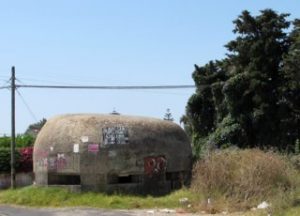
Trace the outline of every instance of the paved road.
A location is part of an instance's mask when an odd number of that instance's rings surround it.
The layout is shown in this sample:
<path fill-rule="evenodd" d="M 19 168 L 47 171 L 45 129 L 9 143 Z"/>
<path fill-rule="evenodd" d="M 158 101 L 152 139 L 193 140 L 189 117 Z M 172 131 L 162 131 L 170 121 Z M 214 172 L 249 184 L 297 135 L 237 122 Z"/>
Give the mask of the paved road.
<path fill-rule="evenodd" d="M 146 210 L 110 210 L 91 208 L 82 208 L 78 207 L 74 208 L 31 208 L 15 206 L 0 205 L 0 216 L 100 216 L 158 216 L 209 216 L 209 214 L 197 214 L 185 213 L 173 210 L 166 209 Z M 239 213 L 229 214 L 225 213 L 229 216 L 241 216 L 245 214 Z M 219 214 L 215 214 L 214 216 L 224 216 L 224 212 Z"/>
<path fill-rule="evenodd" d="M 100 216 L 98 215 L 105 216 L 137 216 L 136 211 L 132 214 L 127 211 L 107 210 L 100 209 L 86 208 L 29 208 L 21 207 L 5 206 L 1 206 L 0 204 L 0 216 Z M 146 215 L 144 214 L 139 214 L 142 215 Z"/>
<path fill-rule="evenodd" d="M 33 208 L 16 206 L 0 205 L 0 216 L 100 216 L 98 215 L 105 216 L 178 216 L 176 215 L 185 216 L 195 216 L 195 214 L 190 214 L 181 212 L 177 212 L 174 210 L 167 209 L 145 210 L 147 209 L 139 210 L 110 210 L 91 208 L 82 208 L 78 207 L 74 208 Z M 206 215 L 201 215 L 204 216 Z"/>

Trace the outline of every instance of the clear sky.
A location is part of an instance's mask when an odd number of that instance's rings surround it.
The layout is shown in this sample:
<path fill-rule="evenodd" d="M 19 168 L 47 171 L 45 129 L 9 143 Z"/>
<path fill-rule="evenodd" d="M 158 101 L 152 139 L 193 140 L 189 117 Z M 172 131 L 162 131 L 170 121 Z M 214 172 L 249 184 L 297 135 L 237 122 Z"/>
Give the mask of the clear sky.
<path fill-rule="evenodd" d="M 16 66 L 16 75 L 19 83 L 28 84 L 71 84 L 94 85 L 169 85 L 194 84 L 191 75 L 194 69 L 194 64 L 202 65 L 211 60 L 224 58 L 226 52 L 224 45 L 230 40 L 234 38 L 232 21 L 245 9 L 249 10 L 252 14 L 257 15 L 259 10 L 270 8 L 282 13 L 291 13 L 290 19 L 299 18 L 300 10 L 300 2 L 295 0 L 253 0 L 249 1 L 233 0 L 212 0 L 208 1 L 196 0 L 89 0 L 51 0 L 46 1 L 32 0 L 14 0 L 8 1 L 0 0 L 0 86 L 7 85 L 10 75 L 11 66 Z M 44 117 L 49 118 L 57 114 L 72 113 L 110 113 L 114 108 L 122 114 L 148 116 L 152 117 L 163 118 L 166 109 L 170 108 L 176 123 L 184 113 L 187 100 L 194 90 L 190 89 L 180 90 L 128 90 L 124 91 L 112 90 L 65 90 L 19 89 L 20 93 L 32 112 L 31 114 L 17 93 L 16 112 L 17 133 L 23 133 L 28 125 Z M 0 90 L 0 134 L 10 134 L 10 90 Z"/>

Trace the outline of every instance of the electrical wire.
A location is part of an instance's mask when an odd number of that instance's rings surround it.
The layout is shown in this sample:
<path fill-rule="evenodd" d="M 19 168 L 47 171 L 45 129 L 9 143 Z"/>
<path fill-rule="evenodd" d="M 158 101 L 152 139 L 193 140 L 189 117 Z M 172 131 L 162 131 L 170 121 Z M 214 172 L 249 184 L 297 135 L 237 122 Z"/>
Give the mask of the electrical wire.
<path fill-rule="evenodd" d="M 6 89 L 10 88 L 10 86 L 0 86 L 0 89 Z"/>
<path fill-rule="evenodd" d="M 182 89 L 195 88 L 195 85 L 164 85 L 144 86 L 92 86 L 72 85 L 27 85 L 21 84 L 23 85 L 16 85 L 16 88 L 39 88 L 58 89 L 93 89 L 112 90 L 121 90 L 128 89 L 126 90 L 133 89 Z"/>
<path fill-rule="evenodd" d="M 25 100 L 24 98 L 18 90 L 17 88 L 16 91 L 20 97 L 25 106 L 33 119 L 37 122 L 38 120 L 33 112 L 26 101 Z"/>
<path fill-rule="evenodd" d="M 5 86 L 10 83 L 10 79 L 0 79 L 0 80 L 4 81 L 1 87 L 0 88 L 0 89 L 9 88 L 9 86 Z"/>

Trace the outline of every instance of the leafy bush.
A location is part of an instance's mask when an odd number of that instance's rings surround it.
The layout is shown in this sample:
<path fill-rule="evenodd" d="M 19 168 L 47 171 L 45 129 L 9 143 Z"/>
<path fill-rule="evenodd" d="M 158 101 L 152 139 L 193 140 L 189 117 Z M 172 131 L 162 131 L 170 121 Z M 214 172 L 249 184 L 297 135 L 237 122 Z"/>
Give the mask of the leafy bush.
<path fill-rule="evenodd" d="M 0 148 L 0 173 L 9 173 L 11 168 L 10 164 L 11 154 L 10 149 L 8 148 Z M 16 151 L 15 158 L 16 164 L 16 168 L 18 168 L 19 164 L 18 162 L 20 157 L 20 155 L 18 151 Z"/>
<path fill-rule="evenodd" d="M 294 193 L 299 185 L 299 179 L 297 179 L 297 173 L 290 163 L 284 157 L 271 152 L 265 153 L 256 149 L 250 150 L 238 150 L 230 151 L 226 150 L 214 152 L 202 160 L 197 163 L 194 167 L 193 173 L 192 190 L 197 193 L 201 194 L 213 200 L 222 200 L 221 203 L 229 202 L 227 208 L 251 208 L 264 201 L 270 202 L 275 205 L 278 201 L 275 197 L 280 198 L 280 206 L 284 205 L 285 201 L 288 202 L 294 198 Z"/>
<path fill-rule="evenodd" d="M 217 128 L 209 137 L 209 139 L 207 145 L 209 145 L 213 147 L 224 148 L 229 147 L 233 144 L 230 143 L 244 143 L 245 139 L 245 132 L 239 123 L 235 121 L 234 120 L 231 116 L 226 116 L 222 121 Z"/>
<path fill-rule="evenodd" d="M 20 156 L 18 162 L 18 167 L 17 171 L 20 172 L 32 172 L 33 168 L 33 147 L 27 147 L 19 149 L 19 152 Z"/>
<path fill-rule="evenodd" d="M 296 155 L 292 155 L 290 158 L 290 160 L 294 167 L 300 172 L 300 154 Z"/>
<path fill-rule="evenodd" d="M 16 142 L 16 146 L 19 148 L 21 148 L 33 146 L 35 140 L 33 136 L 29 135 L 19 135 L 18 137 L 17 135 Z"/>
<path fill-rule="evenodd" d="M 16 138 L 16 146 L 17 148 L 21 148 L 26 147 L 33 146 L 35 140 L 33 136 L 29 135 L 18 135 Z M 0 147 L 3 148 L 10 148 L 11 142 L 11 137 L 5 136 L 4 137 L 0 137 Z"/>
<path fill-rule="evenodd" d="M 9 148 L 11 143 L 11 138 L 7 136 L 3 136 L 5 137 L 0 137 L 0 147 L 3 148 Z"/>
<path fill-rule="evenodd" d="M 15 153 L 15 157 L 16 165 L 15 167 L 17 172 L 32 172 L 33 168 L 33 162 L 32 158 L 33 152 L 33 148 L 31 147 L 24 147 L 26 148 L 17 149 Z M 0 148 L 0 173 L 9 173 L 11 169 L 10 163 L 11 157 L 11 152 L 10 148 Z"/>

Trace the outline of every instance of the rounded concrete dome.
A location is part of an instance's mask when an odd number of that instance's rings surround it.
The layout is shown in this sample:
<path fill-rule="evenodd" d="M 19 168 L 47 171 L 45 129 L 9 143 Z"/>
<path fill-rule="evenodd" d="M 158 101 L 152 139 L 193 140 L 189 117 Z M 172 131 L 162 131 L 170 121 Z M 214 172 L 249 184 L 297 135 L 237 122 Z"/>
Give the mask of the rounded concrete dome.
<path fill-rule="evenodd" d="M 188 139 L 184 131 L 177 124 L 167 121 L 151 118 L 116 115 L 84 114 L 72 114 L 68 115 L 62 115 L 49 119 L 38 135 L 34 147 L 34 153 L 33 158 L 36 183 L 40 185 L 80 185 L 82 189 L 108 192 L 117 190 L 141 193 L 164 193 L 179 187 L 188 178 L 191 167 L 191 147 Z"/>

